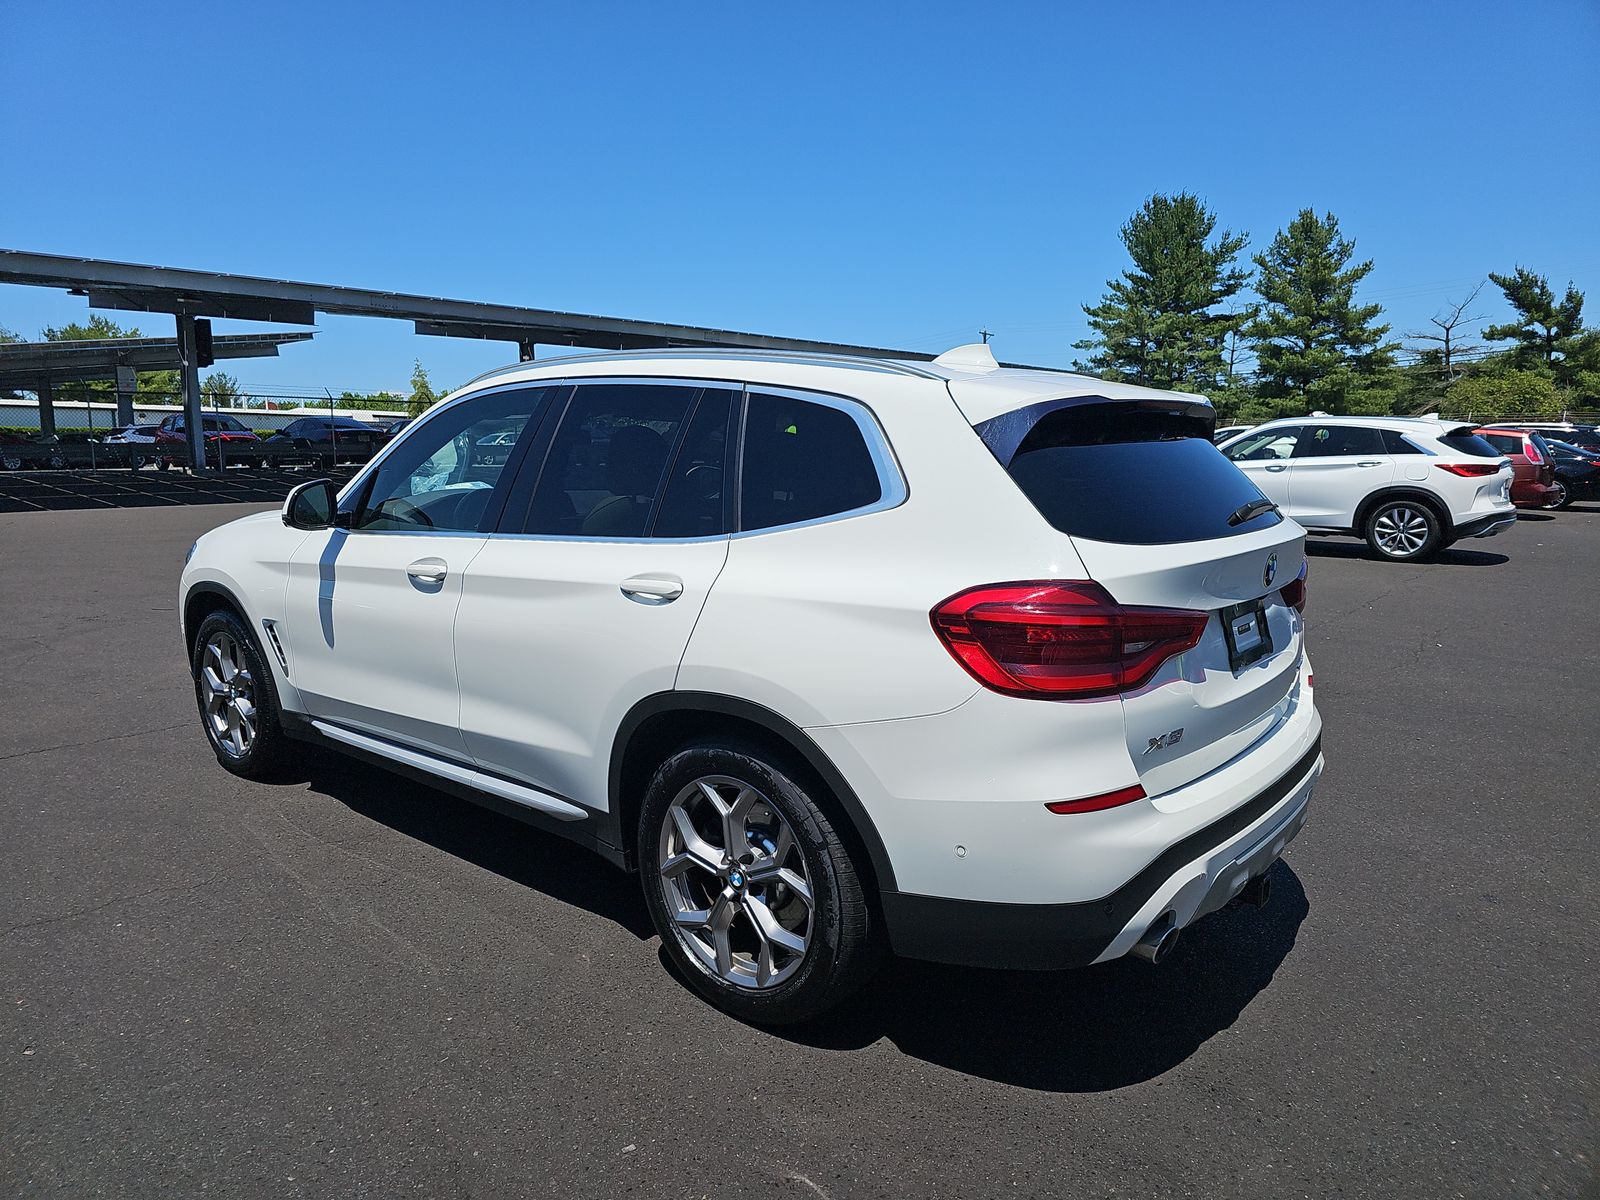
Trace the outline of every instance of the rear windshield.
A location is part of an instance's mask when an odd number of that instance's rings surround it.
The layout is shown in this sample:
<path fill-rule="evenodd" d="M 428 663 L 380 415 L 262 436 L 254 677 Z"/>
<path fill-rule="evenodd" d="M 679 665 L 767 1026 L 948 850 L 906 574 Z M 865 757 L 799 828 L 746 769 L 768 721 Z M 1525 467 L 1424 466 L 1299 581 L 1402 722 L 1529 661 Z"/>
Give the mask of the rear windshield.
<path fill-rule="evenodd" d="M 1495 458 L 1504 457 L 1504 452 L 1493 445 L 1481 435 L 1465 432 L 1441 435 L 1438 440 L 1441 444 L 1456 452 L 1476 457 Z"/>
<path fill-rule="evenodd" d="M 1020 489 L 1049 523 L 1064 533 L 1098 541 L 1146 545 L 1206 540 L 1259 531 L 1281 522 L 1281 514 L 1270 508 L 1230 525 L 1230 518 L 1264 495 L 1210 442 L 1208 422 L 1168 412 L 1143 410 L 1126 403 L 1077 405 L 1050 411 L 1037 420 L 1006 463 L 1002 447 L 981 425 L 978 429 Z"/>

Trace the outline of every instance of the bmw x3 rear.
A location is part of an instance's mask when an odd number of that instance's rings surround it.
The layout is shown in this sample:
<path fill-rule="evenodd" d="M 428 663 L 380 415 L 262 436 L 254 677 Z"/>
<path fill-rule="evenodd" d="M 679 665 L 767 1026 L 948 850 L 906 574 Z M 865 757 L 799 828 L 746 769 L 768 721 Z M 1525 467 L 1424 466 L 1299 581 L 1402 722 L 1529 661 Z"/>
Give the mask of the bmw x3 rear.
<path fill-rule="evenodd" d="M 675 971 L 706 999 L 747 1019 L 782 1024 L 832 1008 L 867 978 L 881 951 L 963 965 L 1059 970 L 1135 955 L 1157 963 L 1184 928 L 1226 905 L 1267 900 L 1267 872 L 1302 825 L 1323 761 L 1304 638 L 1305 534 L 1211 444 L 1214 414 L 1204 399 L 1054 372 L 1000 368 L 984 347 L 963 347 L 929 364 L 708 350 L 581 356 L 497 371 L 431 409 L 342 490 L 306 484 L 277 512 L 226 525 L 197 542 L 180 584 L 184 634 L 205 733 L 224 768 L 256 779 L 280 773 L 302 739 L 339 749 L 569 837 L 636 873 Z M 491 434 L 511 447 L 491 463 L 472 449 Z"/>

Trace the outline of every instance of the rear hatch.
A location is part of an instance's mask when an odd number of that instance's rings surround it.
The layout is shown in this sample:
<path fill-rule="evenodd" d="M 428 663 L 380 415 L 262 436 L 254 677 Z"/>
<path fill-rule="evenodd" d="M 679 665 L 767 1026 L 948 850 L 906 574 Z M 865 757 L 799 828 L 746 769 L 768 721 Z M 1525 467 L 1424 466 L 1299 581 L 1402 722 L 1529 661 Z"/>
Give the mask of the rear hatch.
<path fill-rule="evenodd" d="M 1067 537 L 1090 576 L 1120 604 L 1191 610 L 1208 614 L 1198 645 L 1165 663 L 1149 683 L 1121 695 L 1128 750 L 1146 793 L 1156 796 L 1205 775 L 1243 752 L 1285 718 L 1292 703 L 1302 655 L 1303 623 L 1290 602 L 1304 563 L 1304 530 L 1283 516 L 1211 443 L 1212 409 L 1199 398 L 1156 394 L 1157 398 L 1111 401 L 1089 396 L 1036 404 L 980 422 L 975 429 L 1044 519 Z"/>

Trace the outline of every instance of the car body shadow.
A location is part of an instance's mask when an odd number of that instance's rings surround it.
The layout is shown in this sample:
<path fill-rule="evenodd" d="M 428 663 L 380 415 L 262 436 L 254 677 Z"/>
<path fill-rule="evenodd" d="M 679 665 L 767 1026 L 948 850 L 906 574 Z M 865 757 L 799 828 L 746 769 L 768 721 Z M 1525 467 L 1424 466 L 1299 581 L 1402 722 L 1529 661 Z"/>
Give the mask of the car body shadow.
<path fill-rule="evenodd" d="M 1510 561 L 1509 555 L 1477 550 L 1461 549 L 1458 544 L 1429 559 L 1422 560 L 1424 565 L 1437 565 L 1471 567 L 1498 566 Z M 1306 543 L 1307 557 L 1315 558 L 1380 561 L 1363 542 L 1340 542 L 1308 539 Z"/>
<path fill-rule="evenodd" d="M 1545 522 L 1557 519 L 1553 513 L 1524 510 L 1519 510 L 1517 514 L 1519 522 Z"/>
<path fill-rule="evenodd" d="M 1158 968 L 1130 958 L 1074 971 L 1039 973 L 968 969 L 891 959 L 864 994 L 839 1012 L 809 1024 L 775 1030 L 776 1035 L 819 1048 L 858 1049 L 885 1037 L 905 1054 L 959 1072 L 1012 1085 L 1053 1092 L 1086 1093 L 1116 1089 L 1156 1078 L 1185 1061 L 1212 1037 L 1230 1027 L 1267 986 L 1293 946 L 1310 905 L 1295 872 L 1280 860 L 1271 871 L 1272 900 L 1264 909 L 1234 908 L 1213 915 L 1184 931 L 1177 946 Z"/>
<path fill-rule="evenodd" d="M 861 995 L 816 1021 L 764 1031 L 769 1036 L 819 1048 L 854 1052 L 886 1038 L 908 1056 L 966 1074 L 1044 1091 L 1083 1093 L 1115 1089 L 1155 1078 L 1183 1062 L 1210 1038 L 1231 1026 L 1254 998 L 1265 989 L 1292 948 L 1310 905 L 1295 873 L 1280 860 L 1272 869 L 1273 898 L 1267 907 L 1226 909 L 1190 927 L 1159 968 L 1128 958 L 1075 971 L 1017 972 L 964 968 L 890 958 Z M 656 935 L 636 880 L 582 847 L 412 780 L 327 751 L 306 753 L 296 778 L 360 816 L 613 923 L 644 941 Z"/>
<path fill-rule="evenodd" d="M 636 880 L 584 847 L 393 772 L 371 767 L 332 751 L 309 748 L 295 778 L 316 793 L 331 798 L 357 814 L 499 876 L 606 919 L 642 940 L 655 934 Z"/>

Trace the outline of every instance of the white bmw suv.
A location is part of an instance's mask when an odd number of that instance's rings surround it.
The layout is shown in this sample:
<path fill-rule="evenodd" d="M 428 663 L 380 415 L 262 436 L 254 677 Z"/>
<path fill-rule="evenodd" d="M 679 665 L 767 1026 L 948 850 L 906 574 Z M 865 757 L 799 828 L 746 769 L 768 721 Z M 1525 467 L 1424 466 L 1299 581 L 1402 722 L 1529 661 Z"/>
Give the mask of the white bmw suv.
<path fill-rule="evenodd" d="M 297 738 L 330 745 L 570 837 L 641 876 L 649 909 L 676 969 L 707 999 L 749 1020 L 777 1023 L 819 1014 L 861 982 L 880 948 L 948 963 L 1051 969 L 1168 952 L 1179 929 L 1229 903 L 1266 901 L 1266 872 L 1301 826 L 1323 759 L 1303 636 L 1303 533 L 1210 443 L 1214 414 L 1205 400 L 1060 373 L 998 368 L 985 347 L 965 347 L 930 364 L 717 350 L 588 355 L 521 365 L 487 375 L 433 408 L 336 494 L 327 480 L 300 485 L 279 512 L 248 517 L 202 536 L 182 573 L 179 608 L 204 731 L 224 768 L 257 779 L 280 772 Z M 482 454 L 483 437 L 510 431 L 510 453 Z"/>
<path fill-rule="evenodd" d="M 1423 559 L 1464 538 L 1492 536 L 1517 523 L 1510 495 L 1513 472 L 1510 460 L 1473 430 L 1474 425 L 1430 418 L 1321 416 L 1273 420 L 1222 442 L 1219 449 L 1289 516 L 1309 531 L 1363 537 L 1379 558 L 1396 562 Z"/>

